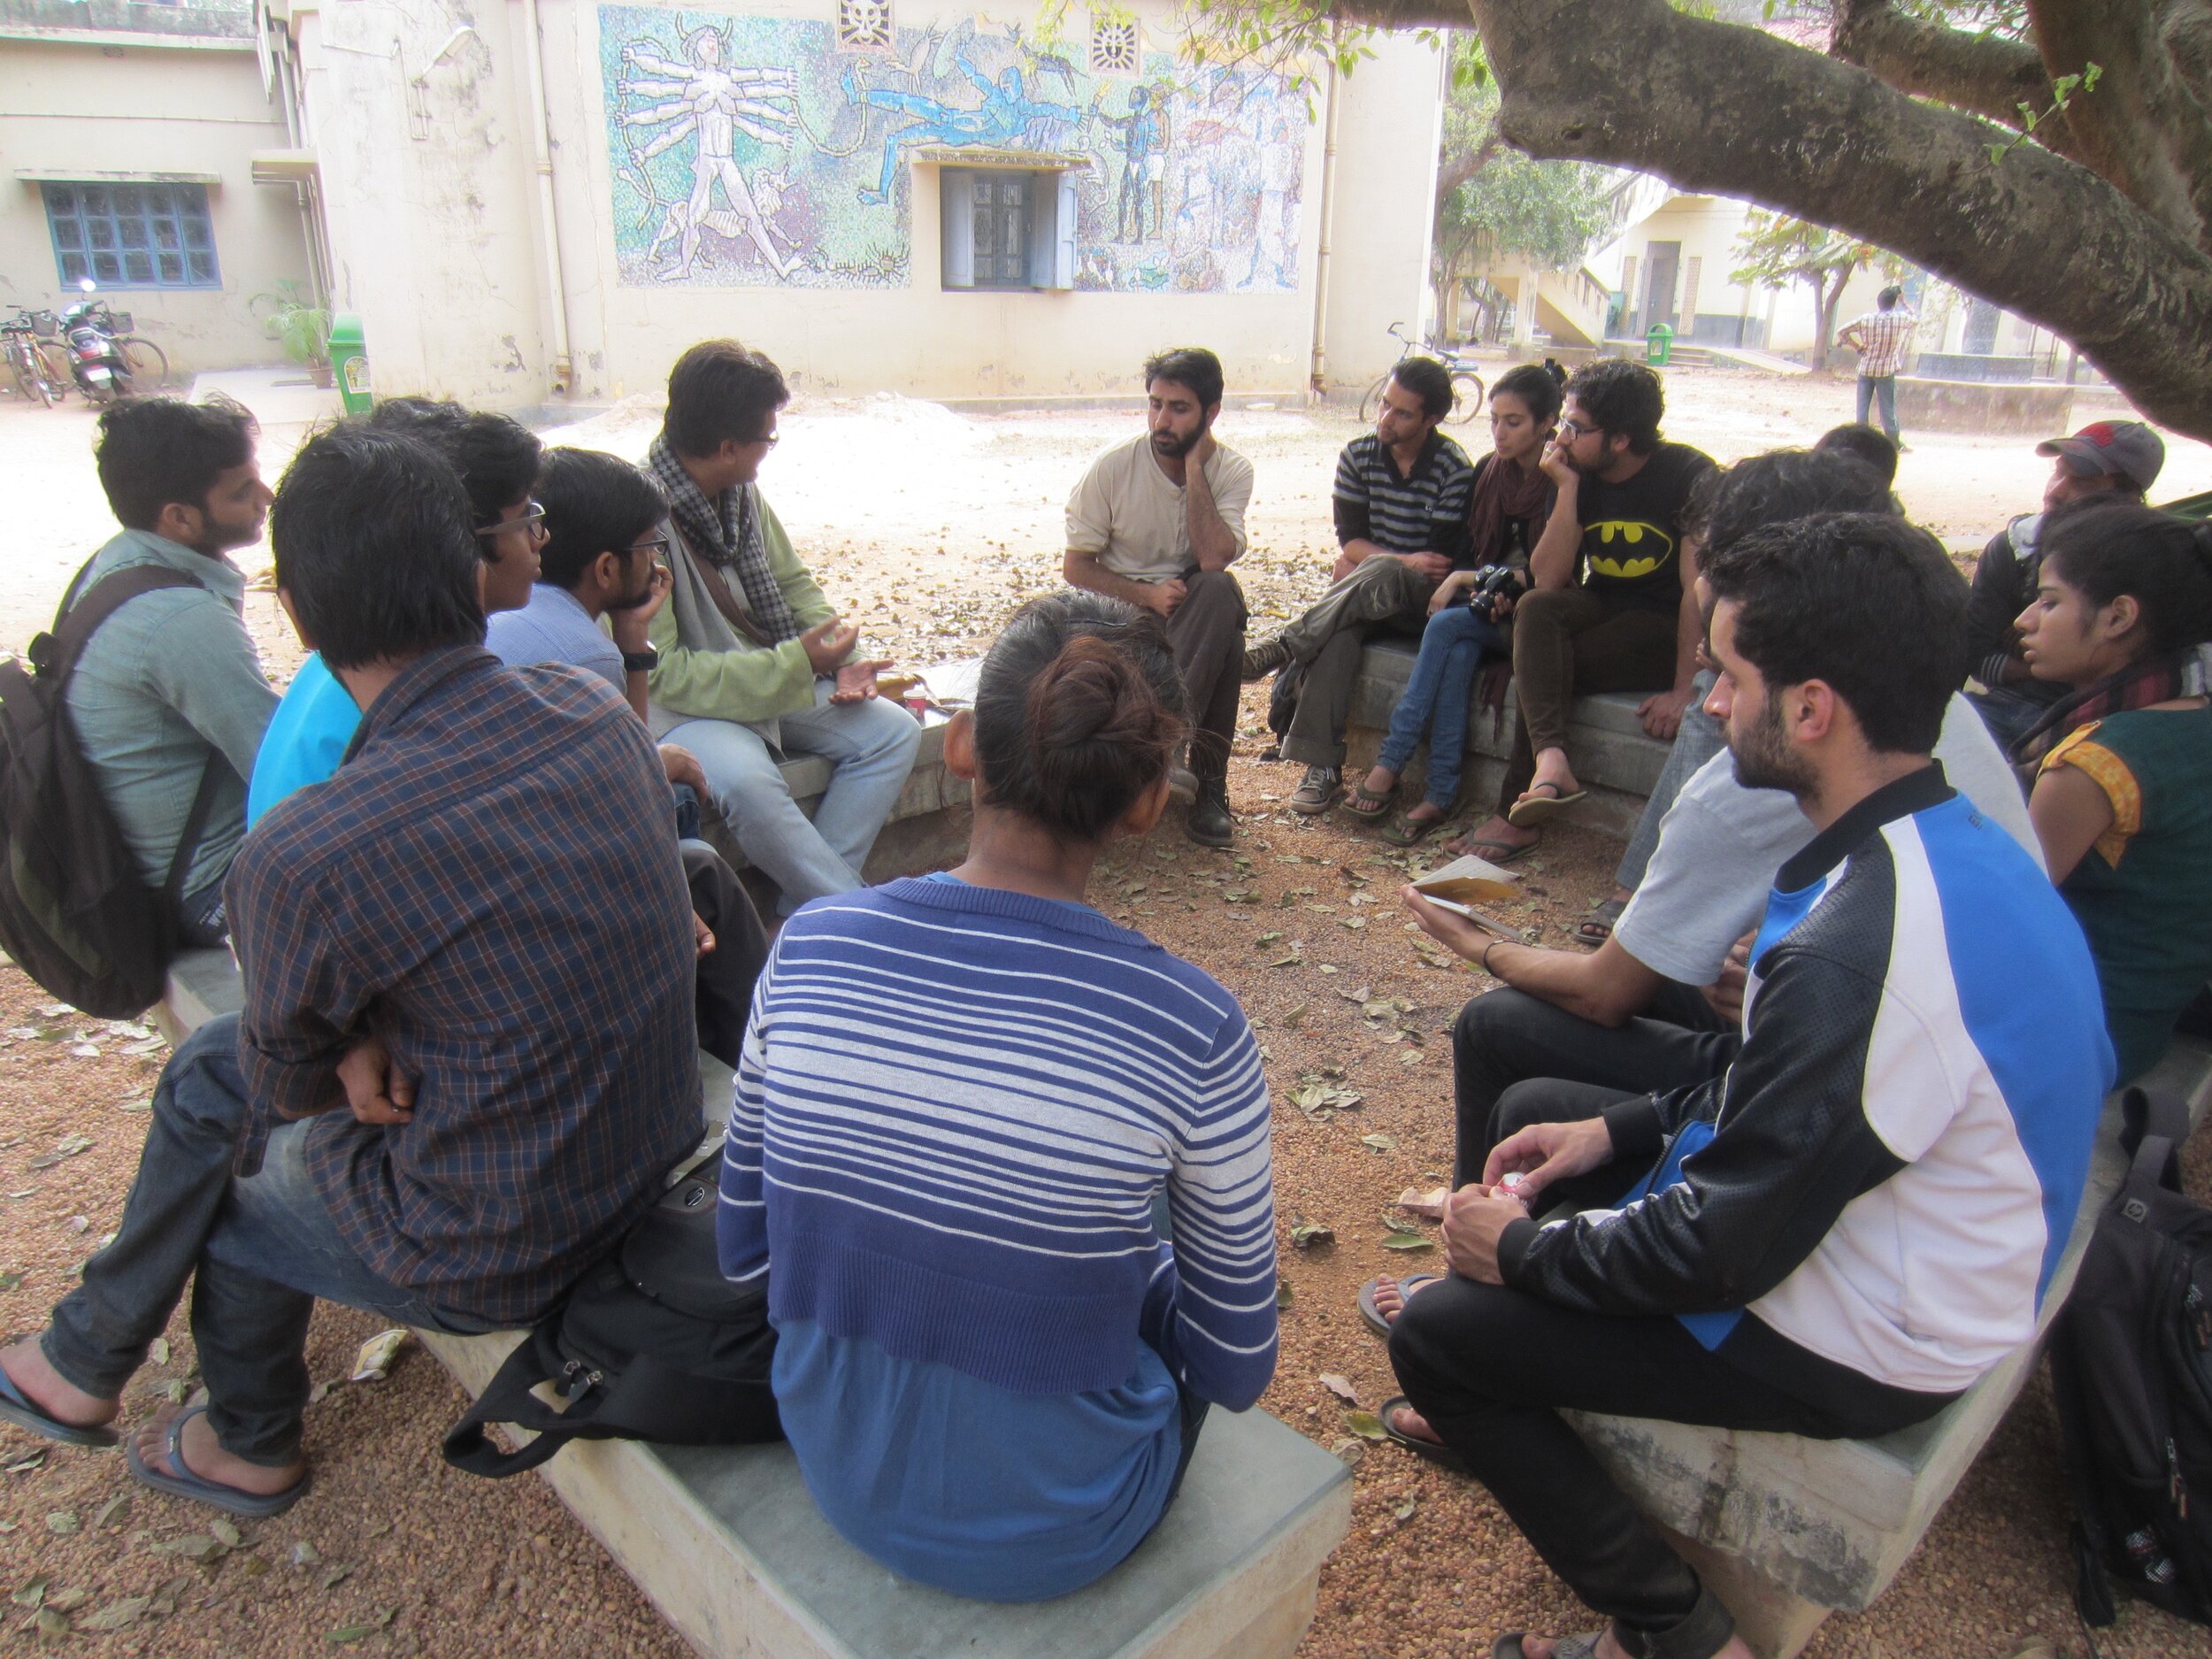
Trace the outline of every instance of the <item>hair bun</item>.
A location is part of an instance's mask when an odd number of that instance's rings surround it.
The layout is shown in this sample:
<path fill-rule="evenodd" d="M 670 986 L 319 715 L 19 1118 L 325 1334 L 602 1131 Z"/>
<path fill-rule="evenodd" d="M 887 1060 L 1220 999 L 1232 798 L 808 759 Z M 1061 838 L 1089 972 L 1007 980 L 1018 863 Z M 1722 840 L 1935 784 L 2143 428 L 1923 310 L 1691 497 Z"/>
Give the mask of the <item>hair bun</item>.
<path fill-rule="evenodd" d="M 1183 727 L 1181 718 L 1165 704 L 1137 665 L 1095 633 L 1073 634 L 1036 678 L 1026 698 L 1030 761 L 1048 801 L 1056 803 L 1063 820 L 1098 834 L 1119 811 L 1104 812 L 1104 800 L 1131 800 L 1164 771 L 1169 749 Z"/>

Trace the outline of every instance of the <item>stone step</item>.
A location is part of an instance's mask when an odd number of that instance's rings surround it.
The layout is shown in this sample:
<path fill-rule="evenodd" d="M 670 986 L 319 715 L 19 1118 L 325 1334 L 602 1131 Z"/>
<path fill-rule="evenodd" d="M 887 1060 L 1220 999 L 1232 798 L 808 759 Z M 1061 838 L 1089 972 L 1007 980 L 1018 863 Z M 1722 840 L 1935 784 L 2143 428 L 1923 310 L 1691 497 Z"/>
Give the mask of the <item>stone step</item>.
<path fill-rule="evenodd" d="M 1352 1482 L 1348 1466 L 1263 1411 L 1209 1414 L 1182 1490 L 1157 1528 L 1122 1564 L 1086 1589 L 1044 1602 L 1002 1605 L 965 1600 L 903 1580 L 847 1545 L 814 1507 L 787 1445 L 718 1448 L 649 1447 L 632 1442 L 572 1443 L 540 1471 L 557 1493 L 701 1655 L 806 1659 L 1289 1659 L 1312 1617 L 1319 1566 L 1349 1526 Z M 518 1340 L 511 1333 L 468 1339 L 421 1332 L 426 1346 L 475 1394 Z"/>

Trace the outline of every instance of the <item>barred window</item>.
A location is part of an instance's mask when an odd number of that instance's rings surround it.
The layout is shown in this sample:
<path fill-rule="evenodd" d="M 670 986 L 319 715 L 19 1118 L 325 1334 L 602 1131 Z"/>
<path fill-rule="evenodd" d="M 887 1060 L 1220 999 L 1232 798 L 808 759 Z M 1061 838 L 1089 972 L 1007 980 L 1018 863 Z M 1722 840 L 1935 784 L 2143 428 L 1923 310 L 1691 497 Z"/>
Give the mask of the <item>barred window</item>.
<path fill-rule="evenodd" d="M 221 284 L 205 185 L 160 183 L 49 183 L 42 187 L 59 278 L 64 287 L 74 288 L 88 275 L 105 288 L 219 288 Z"/>

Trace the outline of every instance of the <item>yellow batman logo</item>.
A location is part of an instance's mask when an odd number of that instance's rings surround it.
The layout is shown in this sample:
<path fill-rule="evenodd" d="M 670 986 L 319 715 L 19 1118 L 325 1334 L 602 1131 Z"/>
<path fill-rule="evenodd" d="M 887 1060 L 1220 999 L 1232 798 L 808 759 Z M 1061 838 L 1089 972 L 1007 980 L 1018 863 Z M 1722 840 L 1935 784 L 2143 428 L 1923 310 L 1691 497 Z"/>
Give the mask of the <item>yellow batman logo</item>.
<path fill-rule="evenodd" d="M 1609 580 L 1628 580 L 1649 576 L 1665 565 L 1674 553 L 1674 541 L 1656 526 L 1642 521 L 1602 521 L 1583 526 L 1586 559 L 1590 574 Z M 1622 544 L 1622 553 L 1611 556 L 1597 549 Z M 1632 547 L 1639 549 L 1632 554 L 1626 550 Z"/>

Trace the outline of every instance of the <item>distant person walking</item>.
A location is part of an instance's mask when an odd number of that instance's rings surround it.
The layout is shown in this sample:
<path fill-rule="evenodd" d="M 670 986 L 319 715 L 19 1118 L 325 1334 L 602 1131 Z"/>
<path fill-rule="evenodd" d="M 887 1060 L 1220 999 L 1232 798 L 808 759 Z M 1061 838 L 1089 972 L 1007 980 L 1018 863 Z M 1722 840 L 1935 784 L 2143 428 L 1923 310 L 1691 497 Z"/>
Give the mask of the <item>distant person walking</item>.
<path fill-rule="evenodd" d="M 1861 315 L 1839 333 L 1838 342 L 1859 353 L 1856 421 L 1862 425 L 1869 424 L 1870 409 L 1878 398 L 1882 427 L 1892 442 L 1902 447 L 1897 418 L 1895 379 L 1918 321 L 1916 312 L 1902 303 L 1902 289 L 1892 285 L 1878 292 L 1876 310 Z"/>

